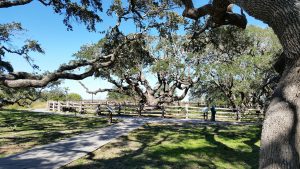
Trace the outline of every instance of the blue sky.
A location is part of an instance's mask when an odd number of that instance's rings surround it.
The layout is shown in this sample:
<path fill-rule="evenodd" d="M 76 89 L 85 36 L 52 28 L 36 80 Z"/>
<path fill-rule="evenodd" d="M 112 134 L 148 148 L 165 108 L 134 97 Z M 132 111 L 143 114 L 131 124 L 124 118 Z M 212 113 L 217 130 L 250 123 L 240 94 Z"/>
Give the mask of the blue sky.
<path fill-rule="evenodd" d="M 15 38 L 14 44 L 10 44 L 16 47 L 21 45 L 21 42 L 28 38 L 36 40 L 41 44 L 46 53 L 44 55 L 33 53 L 32 54 L 36 64 L 39 65 L 42 71 L 52 71 L 58 68 L 60 64 L 65 63 L 72 59 L 72 54 L 78 51 L 83 44 L 95 43 L 104 36 L 101 34 L 87 31 L 84 25 L 76 22 L 73 23 L 74 31 L 68 31 L 62 21 L 64 17 L 54 13 L 51 7 L 44 7 L 39 2 L 35 1 L 27 5 L 0 10 L 0 23 L 20 22 L 27 31 L 21 34 L 18 34 Z M 13 63 L 16 71 L 25 71 L 29 72 L 33 71 L 26 61 L 18 56 L 14 55 L 8 55 L 7 59 Z M 64 87 L 68 87 L 71 92 L 79 93 L 85 99 L 89 99 L 91 98 L 76 81 L 66 80 L 63 85 Z M 92 90 L 97 89 L 100 87 L 105 88 L 110 86 L 109 84 L 98 79 L 88 78 L 82 81 Z M 115 18 L 106 16 L 104 12 L 102 18 L 104 21 L 98 24 L 97 27 L 98 31 L 102 31 L 115 24 Z M 249 24 L 256 25 L 262 27 L 266 27 L 266 25 L 259 21 L 251 17 L 248 17 Z M 135 26 L 131 24 L 125 24 L 121 27 L 127 32 L 131 32 L 135 31 Z M 106 93 L 99 94 L 94 98 L 101 99 L 105 99 Z M 105 10 L 110 5 L 111 1 L 103 0 Z M 202 4 L 195 4 L 196 7 Z M 235 8 L 235 12 L 239 9 Z"/>

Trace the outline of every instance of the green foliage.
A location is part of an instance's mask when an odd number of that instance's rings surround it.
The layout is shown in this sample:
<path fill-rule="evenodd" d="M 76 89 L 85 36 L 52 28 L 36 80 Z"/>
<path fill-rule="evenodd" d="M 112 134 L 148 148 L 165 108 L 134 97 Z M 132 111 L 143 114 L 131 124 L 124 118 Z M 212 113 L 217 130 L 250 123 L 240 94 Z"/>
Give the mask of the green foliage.
<path fill-rule="evenodd" d="M 70 93 L 66 95 L 66 100 L 69 101 L 81 101 L 82 99 L 81 95 L 80 95 L 76 93 Z"/>
<path fill-rule="evenodd" d="M 44 51 L 38 42 L 39 41 L 26 39 L 23 46 L 18 48 L 14 47 L 11 46 L 11 43 L 16 39 L 15 35 L 21 32 L 25 31 L 20 23 L 11 22 L 13 23 L 4 24 L 0 24 L 0 73 L 2 73 L 6 71 L 9 72 L 14 72 L 13 65 L 11 65 L 9 61 L 5 61 L 5 56 L 7 53 L 16 54 L 22 56 L 34 69 L 38 69 L 39 68 L 37 65 L 33 64 L 33 60 L 29 55 L 30 52 L 35 52 L 44 53 Z"/>
<path fill-rule="evenodd" d="M 133 93 L 132 96 L 128 96 L 130 95 L 114 92 L 108 92 L 106 100 L 107 98 L 107 100 L 120 101 L 118 102 L 129 101 L 133 102 L 137 100 L 138 100 L 138 99 L 136 94 L 135 97 Z"/>
<path fill-rule="evenodd" d="M 139 95 L 135 98 L 143 98 L 141 92 L 145 91 L 144 88 L 129 82 L 129 81 L 140 82 L 142 86 L 151 90 L 151 94 L 154 98 L 165 97 L 165 96 L 172 97 L 177 95 L 176 90 L 170 89 L 176 87 L 183 89 L 179 83 L 179 79 L 183 81 L 191 81 L 191 79 L 197 78 L 199 74 L 197 70 L 193 68 L 198 64 L 194 59 L 195 55 L 191 52 L 185 51 L 183 44 L 187 41 L 185 36 L 174 35 L 167 38 L 136 34 L 135 34 L 120 38 L 125 40 L 132 39 L 129 43 L 113 42 L 108 39 L 102 39 L 96 44 L 88 45 L 84 45 L 79 52 L 73 55 L 78 59 L 91 58 L 97 53 L 94 51 L 100 51 L 104 55 L 108 55 L 115 52 L 120 53 L 117 57 L 113 65 L 109 67 L 99 69 L 95 76 L 103 79 L 114 84 L 114 89 L 119 91 L 110 93 L 108 98 L 119 100 L 123 100 L 127 98 L 123 95 L 129 95 L 129 98 L 132 98 L 133 94 Z M 155 77 L 154 82 L 160 87 L 154 91 L 148 85 L 150 77 Z M 115 48 L 111 45 L 115 43 L 119 45 Z M 123 89 L 125 84 L 126 90 Z M 145 81 L 141 79 L 145 77 Z"/>
<path fill-rule="evenodd" d="M 271 95 L 276 81 L 272 83 L 267 84 L 272 79 L 276 77 L 277 75 L 272 67 L 274 56 L 281 51 L 281 47 L 272 30 L 249 26 L 245 32 L 231 27 L 218 28 L 212 31 L 211 39 L 207 46 L 206 52 L 201 57 L 201 61 L 202 63 L 199 69 L 203 75 L 201 81 L 197 87 L 193 90 L 192 94 L 195 97 L 199 97 L 199 95 L 206 95 L 207 99 L 214 102 L 228 104 L 234 106 L 240 105 L 249 106 L 261 105 L 266 102 Z"/>
<path fill-rule="evenodd" d="M 58 86 L 54 86 L 52 87 L 47 90 L 42 92 L 42 99 L 43 99 L 47 101 L 51 100 L 56 101 L 65 101 L 67 100 L 68 90 L 70 89 L 66 88 L 62 88 Z"/>
<path fill-rule="evenodd" d="M 53 100 L 54 101 L 78 101 L 82 100 L 82 98 L 79 94 L 75 93 L 68 93 L 69 89 L 65 87 L 66 88 L 63 88 L 58 85 L 54 85 L 43 91 L 41 95 L 41 99 L 47 101 Z"/>
<path fill-rule="evenodd" d="M 10 88 L 0 85 L 0 107 L 4 106 L 9 105 L 15 104 L 16 107 L 24 106 L 28 106 L 29 105 L 40 98 L 40 91 L 39 89 L 31 88 L 21 88 L 13 89 L 15 88 Z"/>
<path fill-rule="evenodd" d="M 142 65 L 146 66 L 154 61 L 149 55 L 149 54 L 145 49 L 145 40 L 143 35 L 139 34 L 131 34 L 126 36 L 122 35 L 118 35 L 118 38 L 115 39 L 111 37 L 108 37 L 100 40 L 97 44 L 85 45 L 81 47 L 80 51 L 79 51 L 73 55 L 78 59 L 89 59 L 93 58 L 97 55 L 104 55 L 102 56 L 113 54 L 117 57 L 114 62 L 114 63 L 111 67 L 103 68 L 98 72 L 96 76 L 100 76 L 104 78 L 110 75 L 121 76 L 125 74 L 132 74 L 136 73 L 136 68 Z"/>

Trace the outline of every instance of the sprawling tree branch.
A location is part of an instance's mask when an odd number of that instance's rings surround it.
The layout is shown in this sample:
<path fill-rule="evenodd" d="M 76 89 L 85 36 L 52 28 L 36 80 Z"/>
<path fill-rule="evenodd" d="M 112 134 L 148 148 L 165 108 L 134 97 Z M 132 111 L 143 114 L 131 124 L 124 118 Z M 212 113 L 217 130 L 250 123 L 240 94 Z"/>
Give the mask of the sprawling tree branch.
<path fill-rule="evenodd" d="M 45 76 L 39 75 L 34 75 L 29 73 L 23 72 L 12 72 L 8 74 L 0 74 L 0 83 L 5 86 L 13 88 L 26 87 L 44 87 L 49 83 L 53 81 L 56 81 L 60 79 L 64 79 L 81 80 L 87 77 L 92 76 L 95 72 L 97 70 L 102 67 L 107 67 L 111 65 L 114 61 L 115 59 L 115 54 L 111 54 L 104 57 L 99 56 L 94 59 L 90 60 L 86 60 L 72 61 L 67 65 L 63 65 L 61 66 L 55 71 L 51 73 L 44 75 Z M 85 71 L 86 72 L 75 74 L 77 73 L 70 73 L 70 71 L 72 71 L 76 69 L 81 67 L 85 67 L 86 66 L 90 67 Z"/>
<path fill-rule="evenodd" d="M 32 2 L 34 0 L 2 0 L 0 3 L 0 8 L 6 8 L 16 6 L 24 5 Z"/>
<path fill-rule="evenodd" d="M 195 8 L 192 0 L 181 0 L 185 7 L 185 9 L 183 13 L 183 16 L 196 20 L 197 20 L 201 17 L 208 15 L 211 17 L 211 21 L 215 24 L 210 26 L 216 27 L 224 25 L 234 25 L 240 28 L 241 28 L 245 29 L 247 24 L 247 20 L 245 15 L 244 15 L 242 11 L 241 14 L 233 13 L 231 9 L 231 5 L 229 1 L 227 0 L 222 1 L 214 0 L 212 4 L 208 4 L 198 8 Z"/>
<path fill-rule="evenodd" d="M 119 90 L 117 89 L 99 89 L 92 91 L 87 88 L 89 87 L 86 87 L 83 83 L 79 81 L 79 84 L 85 89 L 88 94 L 95 94 L 103 92 L 119 92 Z"/>

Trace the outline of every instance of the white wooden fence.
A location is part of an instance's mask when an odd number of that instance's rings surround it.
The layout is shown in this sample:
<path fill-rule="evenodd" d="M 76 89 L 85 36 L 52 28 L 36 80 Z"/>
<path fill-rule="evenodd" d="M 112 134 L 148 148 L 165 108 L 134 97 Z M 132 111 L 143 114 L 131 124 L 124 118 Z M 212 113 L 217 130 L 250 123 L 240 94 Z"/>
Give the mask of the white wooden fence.
<path fill-rule="evenodd" d="M 64 102 L 58 101 L 47 101 L 47 109 L 50 111 L 62 112 L 64 111 L 86 113 L 95 113 L 96 109 L 100 109 L 101 113 L 106 114 L 108 113 L 107 106 L 108 105 L 113 108 L 118 115 L 134 115 L 132 116 L 138 115 L 139 106 L 137 103 L 125 102 L 120 102 L 118 103 L 116 102 L 99 100 L 93 101 L 78 101 L 80 102 L 68 101 Z M 155 106 L 145 105 L 142 111 L 142 115 L 147 116 L 161 116 L 164 109 L 164 113 L 165 117 L 181 118 L 202 119 L 210 119 L 210 112 L 207 117 L 202 110 L 205 108 L 205 105 L 197 103 L 181 103 L 181 104 L 165 106 L 162 109 Z M 229 108 L 216 107 L 217 114 L 216 115 L 216 121 L 235 121 L 237 115 L 235 111 Z M 256 121 L 263 120 L 264 116 L 259 110 L 255 109 L 249 109 L 240 115 L 242 121 Z"/>

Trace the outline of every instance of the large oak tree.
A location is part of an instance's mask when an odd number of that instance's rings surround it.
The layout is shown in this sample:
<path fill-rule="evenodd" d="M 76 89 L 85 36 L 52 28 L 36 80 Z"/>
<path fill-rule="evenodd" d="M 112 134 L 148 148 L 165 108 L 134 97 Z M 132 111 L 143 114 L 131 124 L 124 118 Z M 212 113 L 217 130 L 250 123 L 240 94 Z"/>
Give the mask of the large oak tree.
<path fill-rule="evenodd" d="M 91 94 L 95 94 L 101 92 L 112 92 L 124 94 L 131 96 L 133 94 L 139 96 L 139 102 L 149 105 L 159 107 L 164 104 L 183 100 L 192 86 L 199 81 L 200 72 L 195 69 L 198 64 L 197 57 L 191 52 L 185 51 L 184 43 L 187 41 L 185 36 L 178 36 L 173 35 L 167 38 L 152 36 L 148 36 L 144 35 L 139 37 L 141 39 L 136 38 L 121 51 L 122 55 L 119 55 L 120 59 L 116 59 L 113 65 L 109 68 L 104 68 L 100 69 L 98 74 L 100 78 L 107 81 L 114 86 L 111 88 L 103 88 L 99 83 L 100 89 L 91 92 L 84 84 L 80 84 Z M 111 47 L 111 42 L 104 39 L 97 44 L 83 46 L 80 51 L 74 55 L 78 58 L 91 58 L 95 49 L 109 52 Z M 155 85 L 151 84 L 155 81 Z"/>

